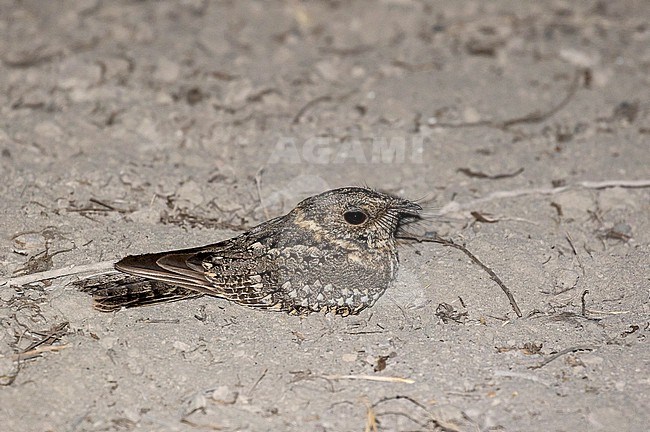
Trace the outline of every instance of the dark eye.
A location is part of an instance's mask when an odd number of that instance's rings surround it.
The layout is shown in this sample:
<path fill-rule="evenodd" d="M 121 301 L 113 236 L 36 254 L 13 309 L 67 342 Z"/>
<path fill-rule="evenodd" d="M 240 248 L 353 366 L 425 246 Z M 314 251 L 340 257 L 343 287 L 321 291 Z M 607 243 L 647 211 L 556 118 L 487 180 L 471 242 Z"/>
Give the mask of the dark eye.
<path fill-rule="evenodd" d="M 354 211 L 348 211 L 343 214 L 345 221 L 352 225 L 359 225 L 363 223 L 367 220 L 368 217 L 364 212 L 356 210 L 352 210 Z"/>

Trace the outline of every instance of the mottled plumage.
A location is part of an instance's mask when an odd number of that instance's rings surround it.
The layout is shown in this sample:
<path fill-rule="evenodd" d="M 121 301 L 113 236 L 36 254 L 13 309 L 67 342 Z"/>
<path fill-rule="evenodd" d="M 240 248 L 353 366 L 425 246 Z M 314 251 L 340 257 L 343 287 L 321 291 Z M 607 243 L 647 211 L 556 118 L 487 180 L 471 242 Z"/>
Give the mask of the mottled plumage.
<path fill-rule="evenodd" d="M 93 294 L 96 308 L 104 311 L 205 295 L 223 298 L 246 306 L 301 314 L 318 311 L 344 315 L 353 314 L 373 305 L 395 278 L 398 265 L 398 255 L 394 235 L 403 217 L 417 217 L 421 207 L 415 203 L 368 189 L 351 187 L 331 190 L 304 200 L 286 215 L 265 222 L 237 237 L 214 244 L 197 248 L 127 257 L 116 263 L 115 268 L 124 274 L 115 275 L 99 283 L 85 283 L 82 289 Z"/>

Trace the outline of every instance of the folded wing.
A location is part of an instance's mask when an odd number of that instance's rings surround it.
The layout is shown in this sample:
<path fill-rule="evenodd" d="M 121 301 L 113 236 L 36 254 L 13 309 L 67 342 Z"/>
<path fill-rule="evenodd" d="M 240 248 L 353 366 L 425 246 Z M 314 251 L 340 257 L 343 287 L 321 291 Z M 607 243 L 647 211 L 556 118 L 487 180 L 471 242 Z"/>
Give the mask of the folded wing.
<path fill-rule="evenodd" d="M 222 248 L 216 245 L 188 250 L 129 256 L 116 263 L 115 268 L 120 271 L 132 275 L 187 289 L 202 294 L 219 297 L 252 307 L 270 307 L 275 305 L 273 293 L 277 292 L 277 274 L 273 262 L 258 249 L 231 248 L 224 244 Z"/>

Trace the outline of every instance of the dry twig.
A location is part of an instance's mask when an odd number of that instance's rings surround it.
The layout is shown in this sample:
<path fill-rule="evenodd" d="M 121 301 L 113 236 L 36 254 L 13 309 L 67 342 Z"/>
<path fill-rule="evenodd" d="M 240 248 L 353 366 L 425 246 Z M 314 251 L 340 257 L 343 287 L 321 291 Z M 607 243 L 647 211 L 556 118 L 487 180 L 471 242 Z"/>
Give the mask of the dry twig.
<path fill-rule="evenodd" d="M 305 113 L 313 106 L 319 103 L 323 102 L 327 102 L 332 100 L 332 95 L 324 95 L 319 97 L 318 97 L 307 102 L 297 113 L 292 120 L 292 124 L 298 124 L 301 120 Z"/>
<path fill-rule="evenodd" d="M 375 411 L 374 411 L 373 407 L 365 397 L 364 402 L 366 406 L 367 411 L 365 431 L 363 432 L 378 432 L 377 422 L 376 417 Z"/>
<path fill-rule="evenodd" d="M 373 404 L 372 407 L 374 409 L 381 404 L 395 400 L 403 400 L 412 404 L 419 408 L 426 414 L 427 420 L 429 422 L 445 431 L 457 432 L 466 431 L 467 429 L 452 422 L 444 419 L 430 411 L 426 406 L 411 397 L 403 395 L 397 395 L 390 397 L 384 397 Z M 465 413 L 461 413 L 464 419 L 469 421 L 477 432 L 479 429 L 475 422 L 468 417 Z M 422 426 L 424 426 L 419 422 L 407 415 L 405 416 Z M 389 412 L 384 413 L 376 413 L 375 415 L 377 416 L 385 414 L 389 414 Z M 404 415 L 404 413 L 399 413 L 400 415 Z"/>
<path fill-rule="evenodd" d="M 581 315 L 584 317 L 586 317 L 586 311 L 587 313 L 585 297 L 589 292 L 589 290 L 584 290 L 581 296 Z"/>
<path fill-rule="evenodd" d="M 646 188 L 650 187 L 650 178 L 643 180 L 613 180 L 596 182 L 590 181 L 585 181 L 570 185 L 552 188 L 517 189 L 508 191 L 495 191 L 484 197 L 473 200 L 465 203 L 451 202 L 442 207 L 437 213 L 441 215 L 452 213 L 475 208 L 480 204 L 506 198 L 513 198 L 530 195 L 552 195 L 564 192 L 570 189 L 578 188 L 591 189 L 604 189 L 616 187 L 627 188 Z"/>
<path fill-rule="evenodd" d="M 0 282 L 0 286 L 21 286 L 41 281 L 80 274 L 93 272 L 103 274 L 113 272 L 115 261 L 104 261 L 100 262 L 83 265 L 73 265 L 58 269 L 34 273 L 18 277 L 5 279 Z"/>
<path fill-rule="evenodd" d="M 506 129 L 516 124 L 529 123 L 539 123 L 546 120 L 554 115 L 565 107 L 575 95 L 579 87 L 580 78 L 582 74 L 582 70 L 577 70 L 574 74 L 573 79 L 564 98 L 556 105 L 544 112 L 537 111 L 525 115 L 521 117 L 511 119 L 495 124 L 495 126 L 505 130 Z"/>
<path fill-rule="evenodd" d="M 566 94 L 557 104 L 545 111 L 534 111 L 523 116 L 500 121 L 486 120 L 481 120 L 473 122 L 449 123 L 434 123 L 431 127 L 448 128 L 481 127 L 491 127 L 503 130 L 506 130 L 512 126 L 518 124 L 522 124 L 541 123 L 554 115 L 565 107 L 575 95 L 579 87 L 580 78 L 583 74 L 581 70 L 577 70 L 574 75 L 572 82 L 570 84 Z"/>
<path fill-rule="evenodd" d="M 569 353 L 580 351 L 592 351 L 597 348 L 593 346 L 576 346 L 568 348 L 562 350 L 546 359 L 537 365 L 529 366 L 528 369 L 538 369 L 543 367 L 560 357 Z"/>
<path fill-rule="evenodd" d="M 423 242 L 429 242 L 441 244 L 445 246 L 456 248 L 466 254 L 471 260 L 485 271 L 490 277 L 502 290 L 506 295 L 513 309 L 518 317 L 523 317 L 522 313 L 508 287 L 505 285 L 494 271 L 483 263 L 465 247 L 454 242 L 443 238 L 437 235 L 431 238 L 411 235 L 400 235 L 399 239 L 413 240 L 420 243 Z"/>
<path fill-rule="evenodd" d="M 36 348 L 30 350 L 15 354 L 11 355 L 11 359 L 15 361 L 19 361 L 28 359 L 39 356 L 45 352 L 54 352 L 62 350 L 68 347 L 66 343 L 65 345 L 52 345 L 40 346 Z"/>
<path fill-rule="evenodd" d="M 493 175 L 478 171 L 474 171 L 469 168 L 458 168 L 456 171 L 464 174 L 469 177 L 485 179 L 496 180 L 514 177 L 520 174 L 524 171 L 524 168 L 520 168 L 514 172 L 510 173 L 497 174 Z"/>
<path fill-rule="evenodd" d="M 326 379 L 333 380 L 339 380 L 343 379 L 350 380 L 363 380 L 368 381 L 383 382 L 402 383 L 411 384 L 415 383 L 415 380 L 407 378 L 395 377 L 380 376 L 366 375 L 322 375 L 321 377 Z"/>

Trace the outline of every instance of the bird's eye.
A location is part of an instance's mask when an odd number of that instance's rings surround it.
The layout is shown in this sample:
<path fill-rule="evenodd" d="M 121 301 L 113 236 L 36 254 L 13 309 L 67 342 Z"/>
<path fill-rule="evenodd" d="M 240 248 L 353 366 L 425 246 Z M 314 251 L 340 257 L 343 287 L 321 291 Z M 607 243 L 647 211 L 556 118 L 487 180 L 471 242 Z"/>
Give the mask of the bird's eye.
<path fill-rule="evenodd" d="M 364 212 L 357 210 L 351 210 L 353 211 L 348 211 L 343 214 L 343 216 L 346 222 L 352 225 L 359 225 L 365 222 L 369 218 Z"/>

